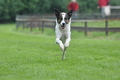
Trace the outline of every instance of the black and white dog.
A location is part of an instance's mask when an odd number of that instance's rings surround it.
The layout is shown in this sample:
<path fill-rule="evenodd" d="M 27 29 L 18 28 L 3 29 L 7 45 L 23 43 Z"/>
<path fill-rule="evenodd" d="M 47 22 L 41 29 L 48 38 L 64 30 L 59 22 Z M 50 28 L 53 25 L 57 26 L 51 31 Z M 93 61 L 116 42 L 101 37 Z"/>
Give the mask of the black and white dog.
<path fill-rule="evenodd" d="M 71 28 L 71 25 L 70 27 L 71 23 L 71 19 L 73 10 L 71 10 L 67 13 L 63 12 L 60 12 L 56 9 L 54 9 L 55 14 L 56 18 L 56 24 L 55 28 L 56 38 L 56 43 L 59 44 L 60 47 L 63 52 L 62 60 L 63 59 L 65 59 L 65 53 L 66 49 L 69 45 L 71 38 L 71 30 L 70 32 Z"/>

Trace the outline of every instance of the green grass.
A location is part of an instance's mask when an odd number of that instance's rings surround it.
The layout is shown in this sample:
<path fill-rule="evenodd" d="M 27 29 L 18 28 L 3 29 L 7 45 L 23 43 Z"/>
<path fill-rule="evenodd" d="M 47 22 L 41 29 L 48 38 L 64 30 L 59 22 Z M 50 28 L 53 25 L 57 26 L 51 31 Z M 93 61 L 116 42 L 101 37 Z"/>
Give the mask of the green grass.
<path fill-rule="evenodd" d="M 60 49 L 56 43 L 55 45 L 55 34 L 53 30 L 49 29 L 45 29 L 45 32 L 43 33 L 40 32 L 35 29 L 35 32 L 31 32 L 27 29 L 23 30 L 19 28 L 17 31 L 15 28 L 15 24 L 0 24 L 0 80 L 120 80 L 120 33 L 109 33 L 109 36 L 105 36 L 105 32 L 89 32 L 89 34 L 86 38 L 84 35 L 84 32 L 82 32 L 72 31 L 72 39 L 70 45 L 71 46 L 67 49 L 66 58 L 65 60 L 61 60 L 62 55 L 62 51 Z"/>
<path fill-rule="evenodd" d="M 88 27 L 105 27 L 105 21 L 100 21 L 96 22 L 88 22 L 88 25 L 87 23 Z M 109 28 L 114 27 L 120 27 L 119 22 L 120 24 L 120 20 L 117 20 L 113 21 L 108 21 L 108 27 L 111 27 Z M 85 23 L 83 22 L 76 22 L 71 24 L 73 25 L 71 26 L 77 26 L 84 27 Z"/>

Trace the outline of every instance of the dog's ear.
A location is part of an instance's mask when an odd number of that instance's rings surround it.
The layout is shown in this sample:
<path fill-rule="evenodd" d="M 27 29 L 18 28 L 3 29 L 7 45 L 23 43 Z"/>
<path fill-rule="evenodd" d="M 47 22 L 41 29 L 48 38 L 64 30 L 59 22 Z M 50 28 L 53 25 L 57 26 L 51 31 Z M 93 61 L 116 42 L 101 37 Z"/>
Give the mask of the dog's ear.
<path fill-rule="evenodd" d="M 71 10 L 67 13 L 69 20 L 72 16 L 73 10 Z"/>
<path fill-rule="evenodd" d="M 54 9 L 55 15 L 57 18 L 58 18 L 60 14 L 60 13 L 56 8 Z"/>

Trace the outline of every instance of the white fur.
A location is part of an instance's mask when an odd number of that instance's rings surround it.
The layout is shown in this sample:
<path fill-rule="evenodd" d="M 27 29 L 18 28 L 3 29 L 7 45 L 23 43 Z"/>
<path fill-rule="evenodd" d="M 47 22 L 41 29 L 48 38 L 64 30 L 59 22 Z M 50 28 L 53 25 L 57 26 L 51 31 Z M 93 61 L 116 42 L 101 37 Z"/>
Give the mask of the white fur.
<path fill-rule="evenodd" d="M 72 28 L 70 26 L 71 22 L 71 18 L 68 24 L 66 24 L 66 26 L 63 30 L 61 27 L 62 23 L 66 23 L 65 22 L 64 18 L 66 13 L 62 13 L 63 15 L 62 14 L 63 19 L 60 24 L 57 22 L 57 18 L 56 21 L 55 31 L 56 35 L 56 43 L 58 43 L 61 49 L 64 51 L 64 49 L 68 47 L 71 39 L 71 33 L 70 29 Z M 64 40 L 62 40 L 60 39 L 64 38 Z"/>
<path fill-rule="evenodd" d="M 62 25 L 62 23 L 65 23 L 65 19 L 64 21 L 65 15 L 67 13 L 61 13 L 62 15 L 62 19 L 63 19 L 60 24 Z"/>

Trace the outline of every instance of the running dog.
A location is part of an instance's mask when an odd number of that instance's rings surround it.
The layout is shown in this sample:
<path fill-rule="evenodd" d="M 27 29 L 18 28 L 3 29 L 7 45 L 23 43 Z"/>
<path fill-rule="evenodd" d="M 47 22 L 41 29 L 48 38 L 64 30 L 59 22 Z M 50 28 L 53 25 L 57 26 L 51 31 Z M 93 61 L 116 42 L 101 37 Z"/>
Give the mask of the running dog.
<path fill-rule="evenodd" d="M 62 60 L 65 59 L 65 53 L 66 49 L 69 45 L 71 38 L 71 30 L 70 32 L 71 29 L 71 25 L 70 27 L 71 23 L 71 19 L 73 11 L 74 10 L 70 10 L 68 13 L 62 12 L 60 12 L 56 9 L 54 9 L 55 14 L 56 18 L 56 24 L 55 28 L 56 38 L 56 43 L 59 44 L 60 47 L 63 52 L 62 59 Z"/>

